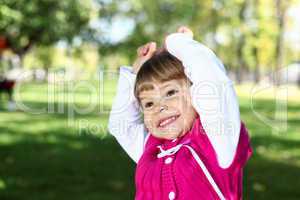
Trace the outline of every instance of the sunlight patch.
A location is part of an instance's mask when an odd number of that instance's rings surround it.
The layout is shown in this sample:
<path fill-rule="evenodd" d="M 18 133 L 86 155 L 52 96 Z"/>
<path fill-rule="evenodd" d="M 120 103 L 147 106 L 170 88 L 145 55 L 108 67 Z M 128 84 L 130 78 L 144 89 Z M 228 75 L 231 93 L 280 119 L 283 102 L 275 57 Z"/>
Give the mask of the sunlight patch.
<path fill-rule="evenodd" d="M 6 187 L 6 185 L 3 179 L 0 178 L 0 190 L 4 190 Z"/>

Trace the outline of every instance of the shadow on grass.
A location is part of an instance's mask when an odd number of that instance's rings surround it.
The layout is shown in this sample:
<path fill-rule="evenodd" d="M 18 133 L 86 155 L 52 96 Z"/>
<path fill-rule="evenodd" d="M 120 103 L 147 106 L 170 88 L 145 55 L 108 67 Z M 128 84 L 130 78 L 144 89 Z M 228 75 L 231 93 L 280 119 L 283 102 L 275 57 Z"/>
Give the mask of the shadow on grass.
<path fill-rule="evenodd" d="M 67 119 L 67 115 L 54 113 L 37 117 L 24 113 L 19 113 L 27 116 L 15 121 L 9 119 L 10 126 L 0 125 L 0 136 L 5 133 L 9 138 L 17 137 L 11 143 L 0 142 L 0 200 L 51 200 L 55 199 L 62 200 L 70 199 L 75 200 L 131 200 L 134 196 L 134 173 L 135 165 L 124 152 L 115 140 L 108 136 L 103 139 L 90 134 L 75 135 L 76 127 L 65 127 L 61 123 L 56 126 L 51 126 L 51 122 L 59 122 Z M 271 134 L 270 128 L 258 121 L 253 114 L 249 105 L 242 105 L 241 113 L 247 126 L 250 131 L 254 153 L 246 167 L 244 181 L 244 199 L 253 199 L 257 200 L 274 199 L 297 200 L 300 195 L 300 167 L 296 164 L 299 158 L 300 139 L 289 138 L 288 134 L 282 137 Z M 256 101 L 259 110 L 269 113 L 274 106 L 270 101 Z M 299 126 L 300 121 L 294 117 L 287 121 L 292 130 L 296 130 Z M 38 133 L 33 133 L 28 127 L 34 127 L 42 122 L 47 127 Z M 100 119 L 97 113 L 91 113 L 85 117 L 95 120 Z M 290 113 L 300 111 L 300 106 L 289 106 Z M 285 156 L 285 152 L 298 151 L 297 155 Z M 32 106 L 45 106 L 44 102 L 38 105 L 32 102 Z M 107 114 L 101 117 L 107 118 Z"/>
<path fill-rule="evenodd" d="M 25 199 L 35 200 L 66 199 L 76 199 L 80 200 L 85 199 L 105 199 L 109 200 L 120 199 L 133 199 L 134 194 L 134 164 L 121 149 L 111 136 L 101 140 L 90 135 L 74 136 L 61 133 L 59 130 L 54 130 L 47 133 L 43 133 L 39 136 L 27 135 L 25 140 L 9 145 L 0 145 L 0 152 L 1 161 L 0 170 L 0 180 L 2 184 L 2 188 L 0 188 L 0 200 Z"/>
<path fill-rule="evenodd" d="M 300 193 L 299 189 L 300 185 L 299 181 L 300 179 L 300 167 L 296 166 L 292 163 L 284 162 L 277 161 L 266 158 L 257 154 L 254 154 L 244 171 L 244 199 L 256 199 L 264 200 L 268 199 L 285 200 L 295 200 L 299 199 Z"/>
<path fill-rule="evenodd" d="M 269 135 L 270 136 L 256 136 L 252 138 L 253 155 L 248 164 L 245 170 L 245 175 L 244 180 L 245 186 L 244 199 L 281 199 L 294 200 L 299 199 L 300 193 L 299 189 L 300 187 L 300 167 L 296 163 L 300 158 L 299 149 L 300 145 L 300 141 L 283 139 Z M 298 150 L 298 156 L 289 156 L 288 152 Z M 276 159 L 272 159 L 272 157 L 276 157 Z"/>
<path fill-rule="evenodd" d="M 134 193 L 134 164 L 122 150 L 112 137 L 101 140 L 90 135 L 74 136 L 61 133 L 58 129 L 51 132 L 43 133 L 39 136 L 27 135 L 27 139 L 11 145 L 0 145 L 0 156 L 2 159 L 0 167 L 0 178 L 5 186 L 0 189 L 0 200 L 25 199 L 35 200 L 70 199 L 80 200 L 85 199 L 101 199 L 110 200 L 119 199 L 128 200 L 133 199 Z M 254 151 L 254 155 L 250 160 L 245 170 L 244 187 L 244 199 L 286 199 L 291 200 L 300 195 L 299 186 L 300 188 L 300 168 L 291 163 L 271 160 L 261 155 L 256 150 L 259 146 L 264 145 L 267 149 L 269 145 L 280 144 L 280 149 L 290 149 L 300 147 L 300 142 L 290 141 L 284 141 L 270 137 L 254 137 L 252 140 Z"/>

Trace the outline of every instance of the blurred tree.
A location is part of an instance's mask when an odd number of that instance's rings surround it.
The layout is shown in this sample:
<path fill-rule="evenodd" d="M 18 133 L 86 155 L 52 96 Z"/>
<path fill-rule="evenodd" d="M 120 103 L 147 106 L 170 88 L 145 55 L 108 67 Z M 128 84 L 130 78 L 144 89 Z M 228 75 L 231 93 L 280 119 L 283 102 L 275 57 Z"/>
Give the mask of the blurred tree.
<path fill-rule="evenodd" d="M 55 51 L 54 47 L 52 46 L 36 46 L 36 48 L 34 52 L 34 55 L 40 65 L 45 71 L 45 77 L 47 77 L 48 76 L 49 68 L 51 68 L 53 64 L 53 58 Z"/>
<path fill-rule="evenodd" d="M 163 37 L 168 33 L 175 31 L 179 25 L 186 24 L 192 27 L 197 32 L 196 37 L 203 36 L 206 34 L 198 34 L 198 32 L 206 32 L 208 27 L 210 27 L 210 21 L 204 19 L 209 16 L 212 0 L 206 1 L 188 0 L 184 1 L 180 0 L 160 0 L 146 1 L 132 0 L 122 1 L 118 0 L 114 1 L 107 1 L 99 0 L 97 1 L 100 5 L 100 18 L 110 21 L 117 17 L 130 18 L 135 22 L 133 31 L 125 40 L 121 41 L 117 44 L 112 44 L 107 41 L 101 41 L 100 53 L 105 54 L 112 53 L 117 51 L 128 55 L 131 61 L 132 61 L 136 54 L 136 48 L 141 45 L 149 41 L 153 41 L 154 40 L 161 43 L 163 41 Z"/>
<path fill-rule="evenodd" d="M 107 42 L 101 43 L 100 54 L 110 54 L 114 52 L 121 52 L 129 56 L 132 61 L 136 53 L 136 48 L 144 43 L 153 40 L 161 42 L 166 34 L 175 31 L 177 27 L 183 24 L 190 26 L 194 30 L 196 38 L 204 43 L 214 50 L 224 58 L 226 65 L 236 69 L 238 74 L 237 77 L 242 77 L 240 73 L 242 68 L 248 68 L 243 54 L 244 46 L 247 39 L 245 34 L 246 12 L 249 0 L 209 0 L 205 1 L 191 0 L 182 1 L 180 0 L 164 0 L 142 1 L 137 0 L 117 1 L 109 1 L 97 0 L 101 6 L 100 13 L 101 18 L 111 21 L 118 16 L 126 17 L 134 19 L 134 28 L 131 34 L 124 40 L 114 44 Z M 225 26 L 232 38 L 230 44 L 225 44 L 224 49 L 222 46 L 223 44 L 218 41 L 217 36 L 219 33 L 223 34 L 229 34 L 221 28 Z"/>
<path fill-rule="evenodd" d="M 241 83 L 243 80 L 243 76 L 249 67 L 249 63 L 247 61 L 245 53 L 245 47 L 247 43 L 249 28 L 247 24 L 249 20 L 249 16 L 250 0 L 228 0 L 218 4 L 223 7 L 220 7 L 218 13 L 218 18 L 223 20 L 218 20 L 219 22 L 218 24 L 216 38 L 218 42 L 217 52 L 220 56 L 224 62 L 227 67 L 231 70 L 235 72 L 235 76 L 238 83 Z"/>
<path fill-rule="evenodd" d="M 178 26 L 184 24 L 190 26 L 195 32 L 196 39 L 204 43 L 215 51 L 221 58 L 224 62 L 227 68 L 236 72 L 236 77 L 238 82 L 242 82 L 244 76 L 252 79 L 252 74 L 255 81 L 259 83 L 261 74 L 272 70 L 273 65 L 277 67 L 282 65 L 284 52 L 284 43 L 283 39 L 284 31 L 284 16 L 287 9 L 295 2 L 299 0 L 233 0 L 208 0 L 204 1 L 194 0 L 155 0 L 151 1 L 131 0 L 118 0 L 112 1 L 100 0 L 96 0 L 100 6 L 100 14 L 101 20 L 105 20 L 111 23 L 115 18 L 132 19 L 134 23 L 132 32 L 123 40 L 113 43 L 106 40 L 101 40 L 100 53 L 103 55 L 111 54 L 117 52 L 127 56 L 132 60 L 136 53 L 136 48 L 144 43 L 152 40 L 160 42 L 166 34 L 176 30 Z"/>
<path fill-rule="evenodd" d="M 253 20 L 255 21 L 256 27 L 251 31 L 251 35 L 253 39 L 252 50 L 252 54 L 254 58 L 254 80 L 257 84 L 260 80 L 261 71 L 260 66 L 260 60 L 258 55 L 259 51 L 257 42 L 257 38 L 261 37 L 260 36 L 259 28 L 258 22 L 260 21 L 259 11 L 258 13 L 260 2 L 259 0 L 253 0 L 252 3 L 252 9 L 253 7 L 252 14 Z"/>
<path fill-rule="evenodd" d="M 289 6 L 290 6 L 291 0 L 283 0 L 285 1 L 280 0 L 276 0 L 275 3 L 276 14 L 276 18 L 277 22 L 278 30 L 276 41 L 276 52 L 275 57 L 276 61 L 275 66 L 275 74 L 274 80 L 276 85 L 279 85 L 280 81 L 279 72 L 280 68 L 283 67 L 284 51 L 285 47 L 284 46 L 284 36 L 286 25 L 286 12 Z"/>
<path fill-rule="evenodd" d="M 29 49 L 35 45 L 49 46 L 60 40 L 65 40 L 70 43 L 74 37 L 84 31 L 89 21 L 90 13 L 91 1 L 89 0 L 82 1 L 78 0 L 1 0 L 0 9 L 0 36 L 7 39 L 9 48 L 22 59 L 23 56 L 27 53 Z"/>
<path fill-rule="evenodd" d="M 245 0 L 243 1 L 236 2 L 236 3 L 238 7 L 237 12 L 238 10 L 238 28 L 237 41 L 236 54 L 238 67 L 237 65 L 236 70 L 236 74 L 237 82 L 240 83 L 242 82 L 243 78 L 243 70 L 244 70 L 248 69 L 247 62 L 246 64 L 244 53 L 244 48 L 246 41 L 246 27 L 245 29 L 247 18 L 247 10 L 249 7 L 250 0 Z"/>
<path fill-rule="evenodd" d="M 274 7 L 269 5 L 273 5 L 273 0 L 252 0 L 251 11 L 250 15 L 251 17 L 250 23 L 251 27 L 247 38 L 246 55 L 247 61 L 249 65 L 254 72 L 254 81 L 259 82 L 261 78 L 260 77 L 263 70 L 270 71 L 274 63 L 275 48 L 276 38 L 276 30 L 277 26 L 274 11 Z"/>

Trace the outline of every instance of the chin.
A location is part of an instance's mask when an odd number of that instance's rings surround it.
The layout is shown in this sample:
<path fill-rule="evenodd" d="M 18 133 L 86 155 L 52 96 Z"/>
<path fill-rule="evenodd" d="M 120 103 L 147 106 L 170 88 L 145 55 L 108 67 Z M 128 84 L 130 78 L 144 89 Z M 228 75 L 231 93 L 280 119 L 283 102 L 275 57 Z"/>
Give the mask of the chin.
<path fill-rule="evenodd" d="M 179 137 L 179 135 L 168 135 L 163 138 L 170 140 L 171 140 L 175 139 Z"/>
<path fill-rule="evenodd" d="M 175 133 L 173 132 L 174 133 L 166 132 L 162 132 L 159 137 L 165 139 L 172 140 L 182 136 L 183 135 L 182 131 L 178 132 Z"/>

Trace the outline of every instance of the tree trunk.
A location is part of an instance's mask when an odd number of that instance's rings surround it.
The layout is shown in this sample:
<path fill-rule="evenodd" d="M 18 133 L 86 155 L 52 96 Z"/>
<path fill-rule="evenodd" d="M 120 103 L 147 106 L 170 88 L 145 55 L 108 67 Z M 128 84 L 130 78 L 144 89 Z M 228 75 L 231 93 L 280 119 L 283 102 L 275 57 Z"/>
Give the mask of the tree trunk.
<path fill-rule="evenodd" d="M 212 40 L 213 42 L 213 46 L 214 50 L 216 53 L 217 55 L 219 52 L 219 47 L 216 37 L 217 33 L 217 29 L 219 25 L 219 18 L 218 11 L 216 9 L 212 8 L 211 13 L 211 25 L 213 36 Z"/>
<path fill-rule="evenodd" d="M 235 69 L 235 76 L 237 84 L 241 84 L 243 79 L 242 76 L 241 67 L 237 66 Z"/>
<path fill-rule="evenodd" d="M 260 62 L 258 53 L 259 50 L 257 44 L 254 44 L 253 48 L 252 49 L 252 54 L 254 58 L 255 63 L 254 66 L 254 81 L 255 83 L 259 83 L 261 78 L 260 66 Z M 260 20 L 259 13 L 259 6 L 260 2 L 259 0 L 255 0 L 251 3 L 253 3 L 253 18 L 258 21 Z M 252 32 L 252 36 L 257 39 L 258 37 L 259 39 L 259 28 L 258 26 L 256 30 L 255 28 Z"/>
<path fill-rule="evenodd" d="M 238 70 L 239 82 L 242 83 L 244 78 L 243 73 L 243 71 L 247 71 L 247 67 L 248 68 L 244 58 L 243 51 L 243 50 L 245 43 L 245 39 L 244 35 L 241 35 L 241 37 L 239 39 L 237 47 L 237 55 L 238 67 L 237 65 Z"/>
<path fill-rule="evenodd" d="M 276 11 L 277 19 L 278 31 L 278 35 L 276 40 L 275 59 L 276 59 L 274 77 L 274 84 L 278 86 L 280 83 L 280 76 L 279 71 L 283 64 L 284 48 L 284 40 L 285 26 L 285 22 L 286 6 L 283 5 L 283 1 L 281 0 L 276 0 Z"/>
<path fill-rule="evenodd" d="M 300 88 L 300 72 L 298 72 L 298 76 L 297 83 L 299 90 Z"/>
<path fill-rule="evenodd" d="M 255 61 L 255 66 L 254 75 L 254 79 L 255 83 L 259 83 L 260 81 L 260 64 L 258 56 L 258 48 L 256 47 L 253 48 L 253 53 Z"/>
<path fill-rule="evenodd" d="M 17 55 L 19 60 L 18 67 L 20 67 L 22 70 L 24 67 L 24 58 L 25 54 L 15 54 Z"/>
<path fill-rule="evenodd" d="M 45 66 L 44 68 L 45 72 L 44 82 L 48 82 L 49 66 Z"/>
<path fill-rule="evenodd" d="M 238 40 L 237 49 L 237 59 L 238 63 L 237 70 L 237 77 L 238 83 L 242 83 L 243 79 L 243 69 L 247 68 L 247 66 L 244 58 L 243 51 L 245 43 L 245 33 L 242 31 L 240 31 L 240 35 Z M 246 17 L 245 13 L 249 2 L 249 0 L 245 0 L 241 6 L 240 13 L 239 11 L 239 16 L 240 24 L 242 25 L 245 23 Z"/>

